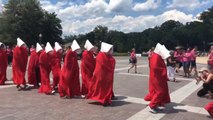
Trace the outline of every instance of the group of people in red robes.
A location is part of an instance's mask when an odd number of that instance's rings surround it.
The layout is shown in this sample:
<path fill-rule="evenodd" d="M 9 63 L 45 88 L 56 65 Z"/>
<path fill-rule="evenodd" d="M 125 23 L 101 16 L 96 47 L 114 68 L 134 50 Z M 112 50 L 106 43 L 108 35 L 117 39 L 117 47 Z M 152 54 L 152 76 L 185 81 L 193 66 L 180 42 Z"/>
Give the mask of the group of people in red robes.
<path fill-rule="evenodd" d="M 84 46 L 85 50 L 83 51 L 80 68 L 79 66 L 77 54 L 82 51 L 76 40 L 74 40 L 71 46 L 71 49 L 67 50 L 64 59 L 64 64 L 61 64 L 61 60 L 63 51 L 62 47 L 56 42 L 55 43 L 54 50 L 48 41 L 45 48 L 42 48 L 38 42 L 36 45 L 36 49 L 31 49 L 31 53 L 28 64 L 28 52 L 26 44 L 19 38 L 17 38 L 17 45 L 14 49 L 12 68 L 13 81 L 17 86 L 18 90 L 25 90 L 30 88 L 27 83 L 34 86 L 36 88 L 38 88 L 38 92 L 48 94 L 54 94 L 57 90 L 61 98 L 72 98 L 76 96 L 81 96 L 85 98 L 97 101 L 104 105 L 111 105 L 114 96 L 113 87 L 114 72 L 115 64 L 115 60 L 112 55 L 113 51 L 113 46 L 107 43 L 102 42 L 100 51 L 95 59 L 94 52 L 96 48 L 87 40 Z M 1 48 L 0 51 L 1 66 L 0 67 L 0 83 L 4 84 L 6 80 L 7 57 L 4 45 L 3 43 L 0 43 Z M 28 76 L 28 83 L 25 78 L 25 77 L 26 71 Z M 53 82 L 51 82 L 50 77 L 51 71 L 53 78 Z M 82 78 L 82 82 L 80 82 L 80 75 Z"/>

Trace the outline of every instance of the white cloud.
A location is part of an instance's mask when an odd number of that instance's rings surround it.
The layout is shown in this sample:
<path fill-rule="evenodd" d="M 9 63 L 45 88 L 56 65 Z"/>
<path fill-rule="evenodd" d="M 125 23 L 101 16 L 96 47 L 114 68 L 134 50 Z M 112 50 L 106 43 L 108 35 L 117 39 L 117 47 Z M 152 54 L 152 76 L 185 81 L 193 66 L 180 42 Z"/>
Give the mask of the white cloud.
<path fill-rule="evenodd" d="M 135 6 L 133 8 L 134 11 L 144 11 L 153 10 L 158 8 L 161 2 L 161 0 L 147 0 L 147 1 L 143 3 L 139 3 L 135 4 Z"/>
<path fill-rule="evenodd" d="M 172 3 L 171 3 L 166 7 L 169 8 L 187 8 L 189 10 L 195 10 L 193 9 L 198 8 L 204 5 L 208 4 L 213 1 L 213 0 L 201 0 L 203 1 L 195 0 L 173 0 Z"/>
<path fill-rule="evenodd" d="M 0 0 L 0 14 L 2 12 L 3 8 L 3 2 L 4 1 Z"/>
<path fill-rule="evenodd" d="M 128 11 L 132 9 L 132 4 L 133 0 L 110 0 L 109 2 L 108 11 L 117 12 L 121 12 Z"/>
<path fill-rule="evenodd" d="M 91 1 L 85 4 L 81 5 L 72 5 L 64 9 L 61 9 L 58 14 L 60 15 L 58 16 L 63 16 L 63 17 L 67 16 L 74 17 L 81 17 L 81 19 L 84 18 L 91 18 L 106 14 L 107 3 L 103 0 L 91 0 Z"/>
<path fill-rule="evenodd" d="M 164 22 L 168 20 L 175 20 L 184 23 L 196 20 L 193 16 L 194 15 L 188 14 L 188 15 L 184 13 L 177 10 L 169 10 L 171 11 L 167 11 L 162 14 L 156 16 L 152 15 L 147 15 L 145 16 L 143 15 L 136 17 L 129 16 L 119 15 L 112 17 L 99 17 L 90 19 L 82 20 L 83 21 L 78 20 L 72 21 L 72 22 L 68 20 L 62 24 L 64 27 L 64 33 L 65 35 L 76 34 L 83 34 L 92 31 L 97 25 L 101 25 L 106 26 L 111 30 L 116 30 L 126 32 L 126 33 L 131 32 L 139 32 L 144 30 L 148 28 L 150 28 L 161 25 Z"/>

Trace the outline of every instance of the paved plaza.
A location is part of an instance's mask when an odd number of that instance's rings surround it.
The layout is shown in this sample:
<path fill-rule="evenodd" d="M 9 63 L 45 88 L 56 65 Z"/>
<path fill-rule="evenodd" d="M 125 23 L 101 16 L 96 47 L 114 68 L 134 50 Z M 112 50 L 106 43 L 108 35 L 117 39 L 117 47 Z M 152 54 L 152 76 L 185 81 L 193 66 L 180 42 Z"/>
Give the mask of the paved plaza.
<path fill-rule="evenodd" d="M 11 80 L 7 81 L 7 85 L 0 86 L 0 120 L 209 120 L 211 119 L 208 114 L 203 108 L 208 102 L 213 101 L 210 99 L 197 97 L 196 93 L 202 87 L 202 83 L 196 85 L 194 79 L 190 78 L 184 78 L 180 72 L 180 75 L 176 75 L 177 81 L 176 83 L 172 82 L 168 82 L 171 99 L 172 102 L 165 107 L 167 108 L 161 111 L 163 112 L 156 114 L 151 114 L 147 107 L 148 102 L 144 101 L 143 98 L 148 92 L 148 87 L 149 71 L 148 62 L 146 57 L 138 58 L 138 73 L 136 74 L 133 69 L 127 74 L 127 69 L 131 66 L 128 62 L 128 57 L 116 57 L 116 65 L 114 77 L 114 90 L 117 100 L 113 100 L 113 105 L 108 107 L 104 107 L 95 101 L 87 100 L 81 98 L 65 99 L 60 99 L 58 92 L 54 95 L 49 95 L 39 94 L 37 89 L 33 89 L 26 91 L 17 91 L 16 87 L 13 85 Z M 7 76 L 10 80 L 12 76 L 12 68 L 8 66 L 8 71 Z M 202 67 L 206 67 L 206 64 L 198 64 L 198 68 Z"/>

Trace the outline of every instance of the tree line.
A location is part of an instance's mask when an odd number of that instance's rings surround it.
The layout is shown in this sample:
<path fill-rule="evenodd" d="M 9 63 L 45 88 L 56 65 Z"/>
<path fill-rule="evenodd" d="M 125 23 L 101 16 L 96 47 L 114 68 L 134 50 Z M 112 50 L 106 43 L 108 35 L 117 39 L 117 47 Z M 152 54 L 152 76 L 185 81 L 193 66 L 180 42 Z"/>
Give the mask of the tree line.
<path fill-rule="evenodd" d="M 120 31 L 112 30 L 107 30 L 109 29 L 105 26 L 100 26 L 100 25 L 94 28 L 94 30 L 90 32 L 85 34 L 65 36 L 64 40 L 65 42 L 69 42 L 75 39 L 83 46 L 84 42 L 88 39 L 94 44 L 97 46 L 100 46 L 100 42 L 102 41 L 110 43 L 114 45 L 114 51 L 119 52 L 125 52 L 129 51 L 133 48 L 135 48 L 137 52 L 146 51 L 155 46 L 158 42 L 165 45 L 168 49 L 173 49 L 177 46 L 179 45 L 184 47 L 186 47 L 184 48 L 197 46 L 200 50 L 208 50 L 210 46 L 209 45 L 210 42 L 213 42 L 213 7 L 212 7 L 207 10 L 201 13 L 202 14 L 198 17 L 199 21 L 188 22 L 185 24 L 180 23 L 179 21 L 169 20 L 160 25 L 153 28 L 149 28 L 141 32 L 138 32 L 124 33 Z"/>
<path fill-rule="evenodd" d="M 29 46 L 34 45 L 38 42 L 45 44 L 47 41 L 54 45 L 54 42 L 64 43 L 71 42 L 75 39 L 83 46 L 87 38 L 95 45 L 99 47 L 101 42 L 105 42 L 110 43 L 114 45 L 114 51 L 119 52 L 125 52 L 129 51 L 133 48 L 135 48 L 137 52 L 146 51 L 152 47 L 154 47 L 158 42 L 165 45 L 169 49 L 174 49 L 175 46 L 180 45 L 186 47 L 190 47 L 197 46 L 201 50 L 208 50 L 209 47 L 208 44 L 213 41 L 213 7 L 201 13 L 199 17 L 199 21 L 195 21 L 184 24 L 180 23 L 179 21 L 169 20 L 160 25 L 153 28 L 149 28 L 143 31 L 139 32 L 123 33 L 125 32 L 114 30 L 109 30 L 107 26 L 102 26 L 100 25 L 96 27 L 90 32 L 83 34 L 65 36 L 62 40 L 62 30 L 61 21 L 54 12 L 50 13 L 41 8 L 40 0 L 8 0 L 8 4 L 5 4 L 4 9 L 2 13 L 0 13 L 0 41 L 7 44 L 16 44 L 16 38 L 19 37 Z"/>

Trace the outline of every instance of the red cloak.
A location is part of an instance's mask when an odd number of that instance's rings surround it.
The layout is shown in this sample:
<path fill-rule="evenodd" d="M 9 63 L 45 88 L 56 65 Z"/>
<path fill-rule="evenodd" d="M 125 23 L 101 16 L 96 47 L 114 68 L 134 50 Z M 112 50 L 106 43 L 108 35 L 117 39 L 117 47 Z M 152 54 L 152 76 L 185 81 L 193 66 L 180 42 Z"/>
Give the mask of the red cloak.
<path fill-rule="evenodd" d="M 6 50 L 0 49 L 0 85 L 6 84 L 5 83 L 6 79 L 7 81 L 6 74 L 6 73 L 8 62 Z"/>
<path fill-rule="evenodd" d="M 30 60 L 29 59 L 28 70 L 28 83 L 34 85 L 35 86 L 39 84 L 37 82 L 40 80 L 37 80 L 36 73 L 36 67 L 38 67 L 39 56 L 36 52 L 36 50 L 32 50 L 34 51 L 31 51 Z"/>
<path fill-rule="evenodd" d="M 111 56 L 110 56 L 103 52 L 99 52 L 96 58 L 96 64 L 92 80 L 91 81 L 88 95 L 88 99 L 94 100 L 100 102 L 101 104 L 105 104 L 106 103 L 111 104 L 112 102 L 111 100 L 114 94 L 113 93 L 113 81 L 114 77 L 115 59 Z"/>
<path fill-rule="evenodd" d="M 54 52 L 52 56 L 52 62 L 51 60 L 52 64 L 52 68 L 53 80 L 53 88 L 57 86 L 59 82 L 60 78 L 61 68 L 61 57 L 62 55 L 54 50 Z"/>
<path fill-rule="evenodd" d="M 25 76 L 26 68 L 28 60 L 28 53 L 27 48 L 22 46 L 20 47 L 16 46 L 14 49 L 13 58 L 12 66 L 13 70 L 12 69 L 13 73 L 13 78 L 14 84 L 21 85 L 21 84 L 25 85 L 26 83 Z"/>
<path fill-rule="evenodd" d="M 154 53 L 153 53 L 151 58 L 150 59 L 150 70 L 149 87 L 149 93 L 144 99 L 148 101 L 151 101 L 149 105 L 151 108 L 155 108 L 159 106 L 161 106 L 165 104 L 170 102 L 170 98 L 169 94 L 167 80 L 168 82 L 167 71 L 166 66 L 164 61 L 163 60 L 158 54 Z"/>
<path fill-rule="evenodd" d="M 63 68 L 62 69 L 61 76 L 60 78 L 58 92 L 59 90 L 60 97 L 69 96 L 67 97 L 72 97 L 76 95 L 79 96 L 80 94 L 80 87 L 79 72 L 79 68 L 77 60 L 77 53 L 70 50 L 68 50 L 65 57 L 64 62 Z"/>
<path fill-rule="evenodd" d="M 93 53 L 90 51 L 85 50 L 82 55 L 81 63 L 81 67 L 82 83 L 81 93 L 82 95 L 86 95 L 88 94 L 89 84 L 93 76 L 93 74 L 95 67 L 95 58 L 93 57 Z"/>
<path fill-rule="evenodd" d="M 39 58 L 39 63 L 41 78 L 41 85 L 39 89 L 39 93 L 44 93 L 48 94 L 51 93 L 52 89 L 50 84 L 50 80 L 49 76 L 51 71 L 51 62 L 48 62 L 51 60 L 51 56 L 44 51 L 42 51 Z"/>
<path fill-rule="evenodd" d="M 209 102 L 204 108 L 209 112 L 209 113 L 213 118 L 213 102 Z"/>

